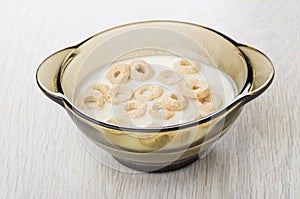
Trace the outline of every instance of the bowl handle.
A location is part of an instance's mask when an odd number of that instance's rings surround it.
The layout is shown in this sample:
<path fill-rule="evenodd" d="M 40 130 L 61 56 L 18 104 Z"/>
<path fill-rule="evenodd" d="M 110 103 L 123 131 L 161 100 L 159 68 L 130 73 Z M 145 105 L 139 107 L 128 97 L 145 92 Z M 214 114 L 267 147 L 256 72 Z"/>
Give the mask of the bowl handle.
<path fill-rule="evenodd" d="M 63 106 L 63 94 L 59 93 L 57 87 L 57 82 L 58 74 L 60 70 L 60 68 L 68 54 L 69 54 L 75 49 L 73 48 L 68 48 L 61 50 L 51 55 L 42 62 L 38 68 L 36 74 L 36 80 L 38 85 L 45 95 L 55 102 Z"/>
<path fill-rule="evenodd" d="M 242 46 L 238 46 L 238 47 L 245 55 L 249 60 L 251 64 L 253 71 L 253 81 L 251 86 L 252 86 L 251 90 L 245 94 L 244 98 L 245 102 L 248 102 L 260 95 L 269 87 L 273 80 L 275 72 L 273 65 L 269 58 L 264 54 L 258 50 L 254 48 L 248 46 L 240 45 Z"/>

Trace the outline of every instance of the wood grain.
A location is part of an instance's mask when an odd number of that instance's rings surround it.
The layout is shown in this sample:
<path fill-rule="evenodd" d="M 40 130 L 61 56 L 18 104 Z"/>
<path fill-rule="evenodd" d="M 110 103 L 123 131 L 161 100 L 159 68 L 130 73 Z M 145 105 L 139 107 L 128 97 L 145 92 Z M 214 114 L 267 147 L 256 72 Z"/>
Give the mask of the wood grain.
<path fill-rule="evenodd" d="M 250 2 L 234 0 L 226 1 L 163 1 L 158 4 L 153 1 L 88 1 L 46 1 L 30 0 L 26 1 L 2 0 L 0 4 L 0 158 L 0 198 L 148 198 L 300 198 L 300 136 L 299 132 L 300 110 L 299 102 L 300 56 L 299 52 L 300 36 L 300 4 L 298 0 L 283 1 L 277 0 L 271 1 L 255 0 Z M 178 171 L 160 174 L 135 174 L 116 171 L 95 160 L 85 149 L 78 138 L 77 130 L 63 109 L 48 100 L 39 90 L 35 82 L 35 72 L 39 64 L 45 57 L 59 49 L 72 45 L 103 29 L 132 21 L 138 21 L 146 19 L 174 19 L 199 23 L 221 31 L 241 42 L 254 46 L 266 53 L 272 60 L 276 69 L 276 77 L 273 84 L 265 94 L 245 106 L 244 111 L 229 131 L 206 158 Z"/>

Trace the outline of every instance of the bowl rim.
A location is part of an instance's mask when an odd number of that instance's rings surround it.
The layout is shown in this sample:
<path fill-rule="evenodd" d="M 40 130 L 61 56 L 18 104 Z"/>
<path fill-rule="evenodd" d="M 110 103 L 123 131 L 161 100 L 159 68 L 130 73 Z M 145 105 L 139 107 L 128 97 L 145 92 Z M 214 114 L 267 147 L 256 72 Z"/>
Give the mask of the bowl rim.
<path fill-rule="evenodd" d="M 65 59 L 62 63 L 58 72 L 57 81 L 56 83 L 58 92 L 62 94 L 62 99 L 64 103 L 68 108 L 72 112 L 73 112 L 80 117 L 93 123 L 109 129 L 120 131 L 136 132 L 145 133 L 150 133 L 157 132 L 155 133 L 174 131 L 181 130 L 192 127 L 196 126 L 209 121 L 221 115 L 235 106 L 239 106 L 244 104 L 243 99 L 246 95 L 251 89 L 254 77 L 253 73 L 253 69 L 249 58 L 237 47 L 242 46 L 248 46 L 235 41 L 229 37 L 218 31 L 205 26 L 189 22 L 172 20 L 145 20 L 147 21 L 132 22 L 106 29 L 98 33 L 97 33 L 78 44 L 74 46 L 68 48 L 74 48 L 71 52 Z M 111 124 L 103 121 L 98 120 L 85 114 L 75 107 L 69 100 L 64 93 L 61 84 L 61 78 L 64 72 L 63 68 L 70 61 L 69 58 L 75 56 L 73 53 L 74 52 L 85 43 L 102 34 L 110 31 L 116 29 L 129 26 L 150 23 L 163 23 L 175 23 L 189 25 L 208 30 L 220 36 L 224 39 L 231 43 L 241 55 L 244 60 L 245 60 L 248 72 L 245 84 L 239 93 L 224 107 L 215 111 L 208 115 L 202 118 L 195 120 L 187 122 L 166 126 L 158 127 L 129 127 Z"/>

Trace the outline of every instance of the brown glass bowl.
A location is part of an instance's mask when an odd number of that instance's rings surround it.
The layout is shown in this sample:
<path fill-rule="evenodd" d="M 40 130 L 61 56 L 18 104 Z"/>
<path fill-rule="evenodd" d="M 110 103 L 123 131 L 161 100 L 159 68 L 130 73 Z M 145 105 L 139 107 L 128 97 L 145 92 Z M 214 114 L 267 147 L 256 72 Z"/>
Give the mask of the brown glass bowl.
<path fill-rule="evenodd" d="M 64 107 L 81 132 L 80 136 L 87 147 L 97 158 L 102 159 L 96 149 L 101 148 L 109 153 L 124 165 L 137 170 L 148 172 L 157 172 L 173 170 L 186 166 L 200 157 L 204 157 L 211 149 L 218 139 L 228 130 L 240 113 L 244 105 L 264 92 L 272 82 L 274 75 L 274 68 L 268 57 L 261 52 L 251 47 L 238 43 L 226 36 L 214 30 L 198 25 L 184 22 L 170 21 L 148 21 L 128 24 L 109 29 L 93 36 L 78 45 L 59 51 L 48 57 L 39 67 L 36 74 L 37 82 L 41 90 L 51 99 Z M 74 97 L 76 89 L 81 81 L 89 74 L 99 67 L 107 65 L 113 61 L 117 61 L 129 58 L 136 58 L 149 55 L 167 55 L 171 53 L 184 57 L 197 60 L 217 68 L 230 76 L 237 86 L 238 94 L 224 107 L 203 118 L 189 122 L 168 126 L 143 128 L 120 126 L 107 123 L 85 114 L 74 105 Z"/>

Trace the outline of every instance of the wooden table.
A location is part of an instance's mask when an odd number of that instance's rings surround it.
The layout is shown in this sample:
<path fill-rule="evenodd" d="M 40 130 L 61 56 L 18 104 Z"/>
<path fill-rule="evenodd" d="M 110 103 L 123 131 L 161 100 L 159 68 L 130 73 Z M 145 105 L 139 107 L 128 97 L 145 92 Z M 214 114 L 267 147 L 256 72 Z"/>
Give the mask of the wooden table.
<path fill-rule="evenodd" d="M 300 75 L 300 4 L 298 0 L 285 1 L 275 0 L 271 1 L 257 0 L 249 2 L 234 0 L 224 2 L 216 0 L 206 1 L 187 1 L 173 0 L 157 3 L 153 1 L 136 1 L 132 0 L 120 2 L 115 0 L 105 1 L 94 0 L 88 1 L 75 1 L 1 0 L 0 5 L 0 177 L 0 198 L 144 198 L 275 198 L 300 198 L 300 131 L 299 127 L 300 111 L 299 103 Z M 148 19 L 170 19 L 188 21 L 202 24 L 221 31 L 239 41 L 256 47 L 266 53 L 272 60 L 276 69 L 276 77 L 270 89 L 260 97 L 248 104 L 233 126 L 207 157 L 181 170 L 160 174 L 136 174 L 114 170 L 95 160 L 85 149 L 77 135 L 78 131 L 63 109 L 57 106 L 43 95 L 38 88 L 35 81 L 35 72 L 38 66 L 45 57 L 59 49 L 76 44 L 91 35 L 106 28 L 133 21 L 139 21 Z"/>

